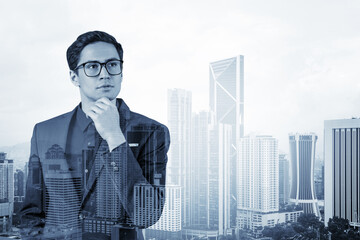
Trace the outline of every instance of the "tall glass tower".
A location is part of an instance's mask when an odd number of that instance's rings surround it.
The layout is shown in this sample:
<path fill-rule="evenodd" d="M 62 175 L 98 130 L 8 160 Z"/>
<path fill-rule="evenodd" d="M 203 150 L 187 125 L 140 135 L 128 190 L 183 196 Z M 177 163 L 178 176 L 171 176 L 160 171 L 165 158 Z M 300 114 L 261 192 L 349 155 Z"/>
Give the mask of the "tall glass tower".
<path fill-rule="evenodd" d="M 181 218 L 182 226 L 185 227 L 190 225 L 191 211 L 191 196 L 190 198 L 191 190 L 191 131 L 192 109 L 192 97 L 191 92 L 181 89 L 168 89 L 168 123 L 171 139 L 171 147 L 169 151 L 169 159 L 167 169 L 167 176 L 166 180 L 169 185 L 181 186 Z"/>
<path fill-rule="evenodd" d="M 210 63 L 209 69 L 210 79 L 210 110 L 215 118 L 215 122 L 218 123 L 228 124 L 232 126 L 233 136 L 233 142 L 235 143 L 236 139 L 243 137 L 244 133 L 244 56 L 240 55 L 239 56 Z"/>
<path fill-rule="evenodd" d="M 230 133 L 225 133 L 231 137 L 229 143 L 229 150 L 228 159 L 223 159 L 228 167 L 229 171 L 229 180 L 225 179 L 219 181 L 215 184 L 220 184 L 227 189 L 229 193 L 229 207 L 228 214 L 225 214 L 221 211 L 219 211 L 219 219 L 225 216 L 228 220 L 219 221 L 231 228 L 236 227 L 236 211 L 237 205 L 236 196 L 236 174 L 237 148 L 240 139 L 244 134 L 244 56 L 239 55 L 235 57 L 210 63 L 209 67 L 210 83 L 210 91 L 209 95 L 210 99 L 210 131 L 217 131 L 224 128 L 219 127 L 219 124 L 228 125 Z M 224 148 L 223 143 L 219 142 L 216 137 L 209 141 L 217 141 L 215 142 L 211 142 L 212 150 L 210 150 L 210 158 L 214 157 L 217 159 L 216 154 L 220 154 Z M 219 229 L 224 229 L 224 226 L 219 226 Z M 228 186 L 224 186 L 223 183 L 228 184 Z M 225 175 L 218 173 L 222 176 L 226 177 Z M 216 149 L 220 150 L 216 153 Z M 216 147 L 213 145 L 220 145 Z"/>
<path fill-rule="evenodd" d="M 305 213 L 312 213 L 319 217 L 320 217 L 318 203 L 315 192 L 314 183 L 314 173 L 315 153 L 315 149 L 317 137 L 314 133 L 308 134 L 289 134 L 292 178 L 290 197 L 290 202 L 294 203 L 301 206 Z"/>
<path fill-rule="evenodd" d="M 194 113 L 192 118 L 191 157 L 191 224 L 192 227 L 205 228 L 207 227 L 208 218 L 209 200 L 208 194 L 209 182 L 207 181 L 209 168 L 208 163 L 208 112 L 203 111 L 199 113 Z"/>

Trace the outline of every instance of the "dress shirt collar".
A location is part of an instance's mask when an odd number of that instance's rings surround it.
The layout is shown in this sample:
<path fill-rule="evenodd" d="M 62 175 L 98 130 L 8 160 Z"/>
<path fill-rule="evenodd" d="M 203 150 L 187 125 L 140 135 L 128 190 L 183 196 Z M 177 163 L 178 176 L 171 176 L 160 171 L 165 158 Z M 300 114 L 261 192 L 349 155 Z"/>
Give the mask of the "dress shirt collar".
<path fill-rule="evenodd" d="M 86 115 L 82 109 L 81 104 L 82 103 L 80 103 L 77 108 L 76 113 L 76 121 L 78 124 L 81 130 L 84 132 L 91 123 L 93 122 L 91 118 L 86 116 Z"/>

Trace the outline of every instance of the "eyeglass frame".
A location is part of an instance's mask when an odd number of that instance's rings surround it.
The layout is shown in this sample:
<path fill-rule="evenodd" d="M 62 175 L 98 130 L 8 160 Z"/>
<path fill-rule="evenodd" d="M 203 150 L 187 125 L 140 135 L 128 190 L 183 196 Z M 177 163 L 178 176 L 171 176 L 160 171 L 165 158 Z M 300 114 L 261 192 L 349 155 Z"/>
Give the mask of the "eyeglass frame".
<path fill-rule="evenodd" d="M 81 68 L 83 68 L 84 70 L 84 74 L 88 77 L 95 77 L 99 76 L 102 70 L 103 66 L 105 66 L 105 68 L 109 75 L 113 76 L 120 75 L 122 72 L 122 68 L 123 60 L 115 59 L 110 59 L 103 63 L 96 61 L 89 61 L 81 64 L 77 66 L 74 70 L 75 71 Z M 93 76 L 91 76 L 87 75 L 87 74 L 84 67 L 84 66 L 89 63 L 96 63 L 100 64 L 100 69 L 98 74 Z M 107 64 L 112 61 L 119 61 L 120 63 L 120 73 L 116 74 L 111 74 L 107 68 Z"/>

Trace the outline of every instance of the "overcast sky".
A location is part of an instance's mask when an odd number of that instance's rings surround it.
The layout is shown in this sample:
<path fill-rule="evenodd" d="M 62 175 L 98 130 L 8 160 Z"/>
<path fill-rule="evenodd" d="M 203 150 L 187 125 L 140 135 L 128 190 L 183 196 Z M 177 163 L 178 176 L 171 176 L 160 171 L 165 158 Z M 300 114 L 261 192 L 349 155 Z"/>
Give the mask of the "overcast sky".
<path fill-rule="evenodd" d="M 264 0 L 232 1 L 167 1 L 163 0 L 115 1 L 53 1 L 43 0 L 21 1 L 1 1 L 0 14 L 0 70 L 1 74 L 0 115 L 0 147 L 29 141 L 34 124 L 73 109 L 80 101 L 78 89 L 71 84 L 65 54 L 67 48 L 79 34 L 91 30 L 103 30 L 114 35 L 124 48 L 124 79 L 120 95 L 133 110 L 167 124 L 167 88 L 183 88 L 193 92 L 193 111 L 208 110 L 209 62 L 244 54 L 245 60 L 245 132 L 272 135 L 279 139 L 280 151 L 288 153 L 288 132 L 314 132 L 318 134 L 317 154 L 323 154 L 323 120 L 360 117 L 360 1 L 311 0 L 291 1 Z"/>

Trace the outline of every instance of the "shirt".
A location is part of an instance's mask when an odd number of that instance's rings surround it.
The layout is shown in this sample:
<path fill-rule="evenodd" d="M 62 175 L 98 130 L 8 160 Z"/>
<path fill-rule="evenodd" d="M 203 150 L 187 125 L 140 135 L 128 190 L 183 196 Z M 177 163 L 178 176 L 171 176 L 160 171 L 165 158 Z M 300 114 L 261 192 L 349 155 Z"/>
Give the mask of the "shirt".
<path fill-rule="evenodd" d="M 77 108 L 73 118 L 70 124 L 67 140 L 67 144 L 66 149 L 67 157 L 70 168 L 69 170 L 82 173 L 80 174 L 85 176 L 87 172 L 92 163 L 92 160 L 95 148 L 99 141 L 95 140 L 100 138 L 100 137 L 96 130 L 93 122 L 90 117 L 87 117 L 81 108 L 81 102 Z"/>

